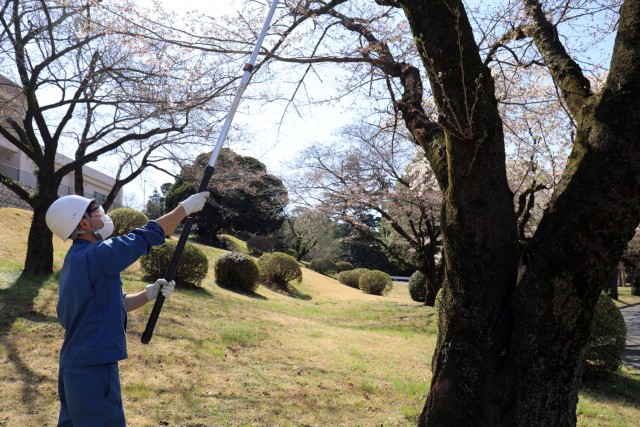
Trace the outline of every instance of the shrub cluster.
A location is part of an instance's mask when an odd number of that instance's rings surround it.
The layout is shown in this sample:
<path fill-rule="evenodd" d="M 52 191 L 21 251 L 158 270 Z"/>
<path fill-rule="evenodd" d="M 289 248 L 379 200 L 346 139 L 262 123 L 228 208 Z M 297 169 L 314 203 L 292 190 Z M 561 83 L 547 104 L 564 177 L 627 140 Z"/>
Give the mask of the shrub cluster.
<path fill-rule="evenodd" d="M 206 277 L 208 270 L 208 260 L 205 254 L 197 247 L 190 243 L 186 243 L 180 258 L 174 278 L 177 286 L 200 286 L 202 280 Z M 140 261 L 143 272 L 143 278 L 146 280 L 154 280 L 164 277 L 174 253 L 177 243 L 168 239 L 163 245 L 153 247 L 148 254 L 140 258 Z"/>
<path fill-rule="evenodd" d="M 385 295 L 391 291 L 393 287 L 393 283 L 390 275 L 379 270 L 372 270 L 365 272 L 359 278 L 359 289 L 368 294 L 377 295 Z"/>
<path fill-rule="evenodd" d="M 348 271 L 354 269 L 354 265 L 351 263 L 347 261 L 339 261 L 335 263 L 335 265 L 338 273 L 339 272 Z"/>
<path fill-rule="evenodd" d="M 589 338 L 585 350 L 585 364 L 587 369 L 600 370 L 615 371 L 620 367 L 622 355 L 625 349 L 626 333 L 626 328 L 623 316 L 613 301 L 608 295 L 601 293 L 595 307 Z"/>
<path fill-rule="evenodd" d="M 254 236 L 249 238 L 247 242 L 247 248 L 250 254 L 254 255 L 259 256 L 265 253 L 271 252 L 273 250 L 273 246 L 271 242 L 267 237 L 263 236 Z"/>
<path fill-rule="evenodd" d="M 365 268 L 359 268 L 340 272 L 337 277 L 338 281 L 343 284 L 352 288 L 359 289 L 359 280 L 361 275 L 365 272 L 370 271 Z"/>
<path fill-rule="evenodd" d="M 214 270 L 217 284 L 222 287 L 247 292 L 252 292 L 256 290 L 258 286 L 258 282 L 260 278 L 260 273 L 258 267 L 251 257 L 237 252 L 230 252 L 220 257 L 216 262 L 214 266 Z"/>
<path fill-rule="evenodd" d="M 423 273 L 418 270 L 410 277 L 408 284 L 408 289 L 412 300 L 420 302 L 425 302 L 426 296 L 426 277 Z"/>
<path fill-rule="evenodd" d="M 108 213 L 114 224 L 114 229 L 113 236 L 119 236 L 127 234 L 136 228 L 144 226 L 149 220 L 145 214 L 139 211 L 129 208 L 119 208 L 113 210 Z"/>
<path fill-rule="evenodd" d="M 328 275 L 333 272 L 333 273 L 337 272 L 337 268 L 335 263 L 331 260 L 326 258 L 318 258 L 312 260 L 309 265 L 309 268 L 312 270 L 325 275 Z"/>
<path fill-rule="evenodd" d="M 261 280 L 272 283 L 283 290 L 287 290 L 291 281 L 296 281 L 300 283 L 302 279 L 302 272 L 300 266 L 295 258 L 284 253 L 277 252 L 273 253 L 264 253 L 258 260 L 258 264 L 260 268 Z"/>

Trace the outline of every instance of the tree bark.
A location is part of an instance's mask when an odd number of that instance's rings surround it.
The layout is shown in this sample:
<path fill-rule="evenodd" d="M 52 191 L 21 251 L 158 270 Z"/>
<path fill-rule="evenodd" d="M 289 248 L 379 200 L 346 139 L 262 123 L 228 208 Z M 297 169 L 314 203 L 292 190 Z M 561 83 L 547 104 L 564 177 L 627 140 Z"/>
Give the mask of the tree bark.
<path fill-rule="evenodd" d="M 30 250 L 27 253 L 24 272 L 33 275 L 50 275 L 53 271 L 53 253 L 52 234 L 46 225 L 45 218 L 47 208 L 38 208 L 34 209 L 33 218 L 29 232 L 28 241 L 28 246 Z"/>
<path fill-rule="evenodd" d="M 524 2 L 533 24 L 530 32 L 564 98 L 578 128 L 573 151 L 562 179 L 531 242 L 523 247 L 518 244 L 515 210 L 506 179 L 504 146 L 502 127 L 489 70 L 482 63 L 462 2 L 455 0 L 423 2 L 399 1 L 407 16 L 430 82 L 444 138 L 447 177 L 442 219 L 445 265 L 445 273 L 431 390 L 419 421 L 419 426 L 575 425 L 577 401 L 582 369 L 582 358 L 597 297 L 640 219 L 640 151 L 637 146 L 640 125 L 640 0 L 626 0 L 623 6 L 609 75 L 603 91 L 595 97 L 576 63 L 567 55 L 537 2 L 531 0 Z M 403 111 L 408 125 L 419 143 L 422 136 Z M 435 152 L 426 150 L 433 163 Z"/>
<path fill-rule="evenodd" d="M 33 275 L 49 275 L 53 273 L 53 235 L 46 224 L 45 216 L 49 206 L 56 200 L 58 196 L 57 192 L 60 182 L 60 178 L 55 176 L 52 167 L 43 167 L 39 170 L 38 179 L 38 195 L 30 195 L 27 199 L 33 209 L 33 215 L 28 237 L 27 252 L 25 262 L 24 272 Z M 56 152 L 51 152 L 46 155 L 54 156 Z"/>
<path fill-rule="evenodd" d="M 440 116 L 439 123 L 444 130 L 448 177 L 441 219 L 446 270 L 440 311 L 438 339 L 434 356 L 431 391 L 420 419 L 421 425 L 466 425 L 491 420 L 486 416 L 494 373 L 498 369 L 507 336 L 501 326 L 505 317 L 504 304 L 515 286 L 518 260 L 516 221 L 512 195 L 507 185 L 503 136 L 489 69 L 483 65 L 461 2 L 437 2 L 403 3 L 428 76 Z"/>

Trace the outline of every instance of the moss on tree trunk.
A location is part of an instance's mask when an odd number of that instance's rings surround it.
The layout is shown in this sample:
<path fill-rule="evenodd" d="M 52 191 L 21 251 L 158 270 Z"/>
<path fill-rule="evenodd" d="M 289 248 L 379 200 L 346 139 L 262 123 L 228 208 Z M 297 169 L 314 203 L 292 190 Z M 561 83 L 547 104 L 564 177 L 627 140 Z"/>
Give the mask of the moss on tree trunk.
<path fill-rule="evenodd" d="M 534 0 L 525 2 L 535 30 L 530 33 L 561 90 L 578 128 L 574 146 L 562 179 L 532 240 L 523 246 L 517 242 L 515 211 L 506 179 L 503 133 L 490 73 L 481 60 L 462 2 L 455 0 L 423 2 L 400 1 L 407 16 L 433 92 L 446 151 L 446 180 L 442 224 L 446 270 L 442 296 L 438 339 L 433 361 L 431 390 L 419 422 L 420 426 L 575 425 L 577 399 L 581 378 L 583 354 L 597 296 L 640 220 L 640 151 L 637 144 L 640 133 L 640 25 L 640 0 L 626 0 L 623 6 L 610 74 L 601 95 L 592 94 L 585 78 L 554 35 L 554 30 Z M 429 141 L 425 149 L 432 163 L 441 161 Z M 417 126 L 407 120 L 419 145 L 424 138 Z"/>

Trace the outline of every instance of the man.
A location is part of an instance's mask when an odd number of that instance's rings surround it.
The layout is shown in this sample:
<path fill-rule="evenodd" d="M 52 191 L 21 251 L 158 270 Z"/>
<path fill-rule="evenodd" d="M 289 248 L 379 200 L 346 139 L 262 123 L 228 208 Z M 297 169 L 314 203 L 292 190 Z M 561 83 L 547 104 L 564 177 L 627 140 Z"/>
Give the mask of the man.
<path fill-rule="evenodd" d="M 201 192 L 186 199 L 173 211 L 124 236 L 108 238 L 113 231 L 113 222 L 93 200 L 74 195 L 61 197 L 51 205 L 46 214 L 47 225 L 54 234 L 64 240 L 72 239 L 73 243 L 65 257 L 61 273 L 57 316 L 65 331 L 64 341 L 61 349 L 58 382 L 58 392 L 61 405 L 58 426 L 92 427 L 97 426 L 126 426 L 120 387 L 118 361 L 127 358 L 125 333 L 127 316 L 126 312 L 134 310 L 155 299 L 161 291 L 166 299 L 173 292 L 175 283 L 160 279 L 136 294 L 123 294 L 120 273 L 140 257 L 148 253 L 151 247 L 164 243 L 165 239 L 185 217 L 202 209 L 209 193 Z"/>

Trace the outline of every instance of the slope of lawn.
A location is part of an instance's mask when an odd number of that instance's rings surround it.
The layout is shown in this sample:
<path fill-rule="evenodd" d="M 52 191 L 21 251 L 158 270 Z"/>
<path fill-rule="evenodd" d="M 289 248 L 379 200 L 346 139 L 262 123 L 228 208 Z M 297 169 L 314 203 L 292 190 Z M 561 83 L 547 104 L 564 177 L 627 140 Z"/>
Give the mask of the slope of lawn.
<path fill-rule="evenodd" d="M 209 274 L 200 290 L 179 289 L 165 304 L 151 343 L 143 346 L 139 339 L 152 308 L 151 304 L 129 315 L 128 332 L 129 358 L 120 364 L 125 409 L 129 426 L 414 426 L 428 392 L 431 357 L 435 342 L 433 310 L 411 300 L 405 285 L 397 285 L 387 297 L 370 296 L 304 268 L 303 281 L 292 294 L 283 294 L 261 286 L 254 295 L 239 294 L 217 287 L 213 274 L 213 263 L 224 251 L 201 245 L 210 262 Z M 56 381 L 59 348 L 64 334 L 56 319 L 57 275 L 45 278 L 21 276 L 31 212 L 3 207 L 0 211 L 0 331 L 0 426 L 55 426 L 58 408 Z M 625 370 L 583 391 L 578 409 L 579 426 L 640 425 L 639 376 Z M 123 273 L 124 289 L 130 293 L 144 288 L 138 263 Z M 69 244 L 55 239 L 55 269 L 58 271 Z"/>

